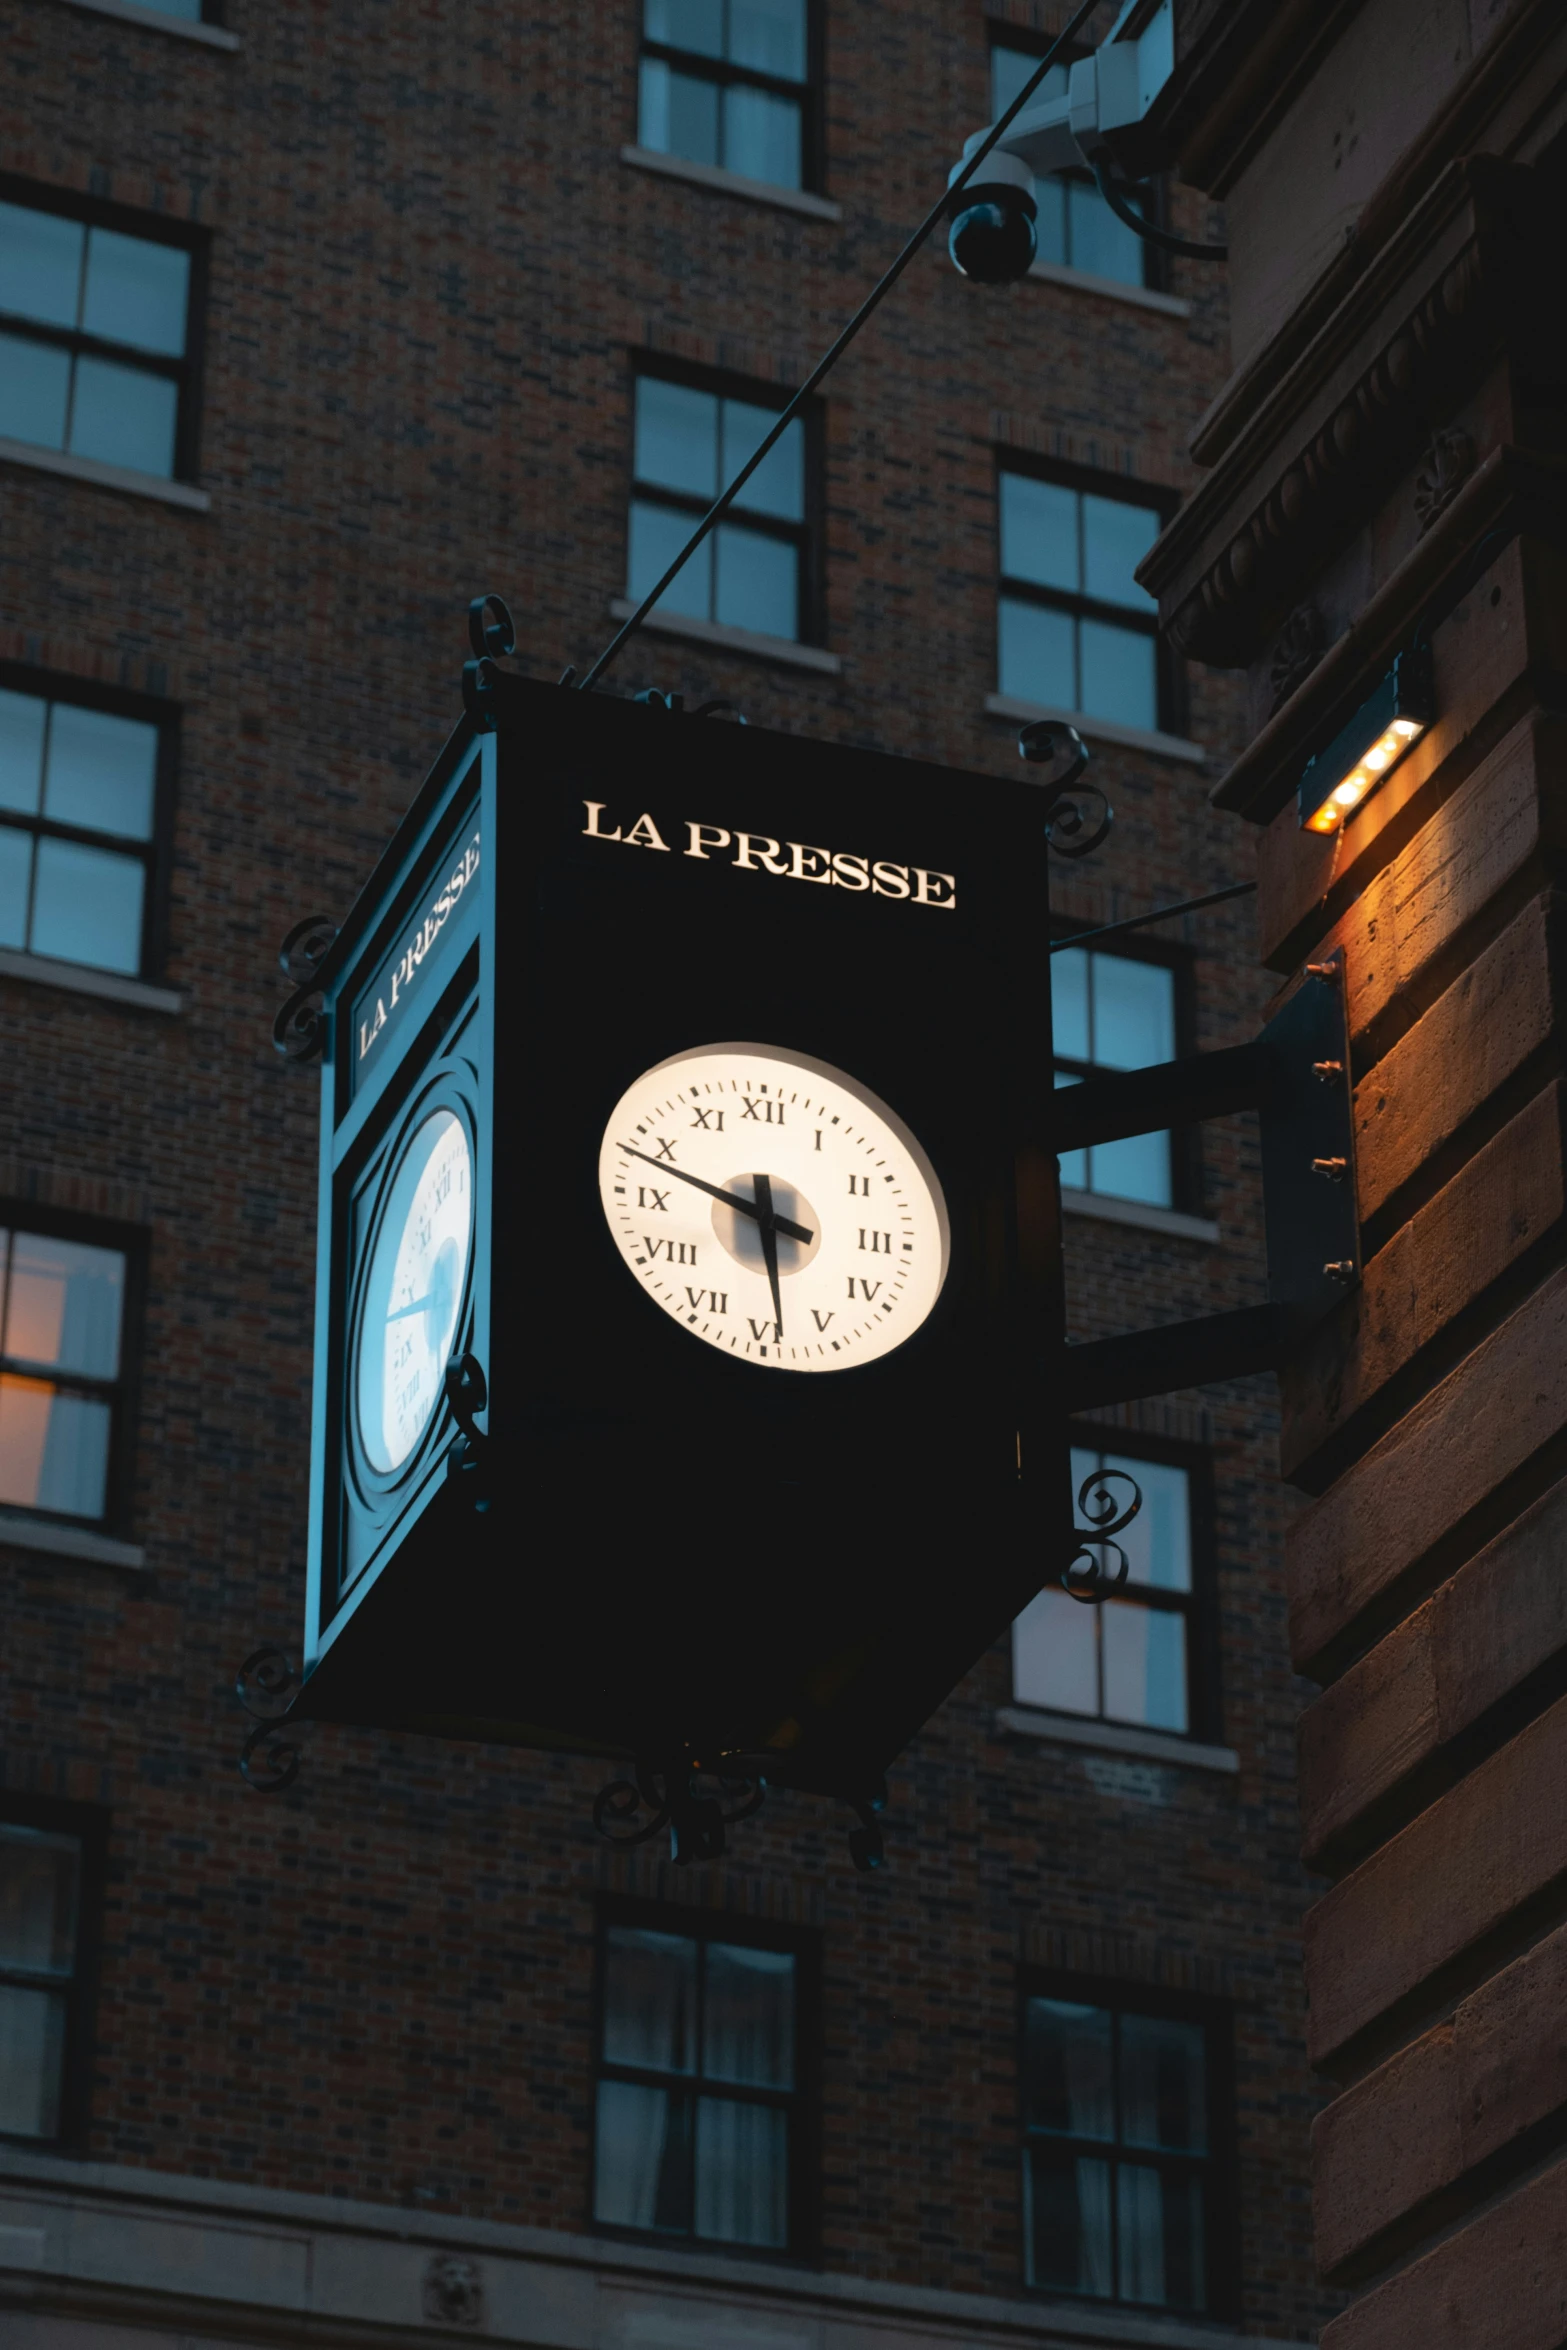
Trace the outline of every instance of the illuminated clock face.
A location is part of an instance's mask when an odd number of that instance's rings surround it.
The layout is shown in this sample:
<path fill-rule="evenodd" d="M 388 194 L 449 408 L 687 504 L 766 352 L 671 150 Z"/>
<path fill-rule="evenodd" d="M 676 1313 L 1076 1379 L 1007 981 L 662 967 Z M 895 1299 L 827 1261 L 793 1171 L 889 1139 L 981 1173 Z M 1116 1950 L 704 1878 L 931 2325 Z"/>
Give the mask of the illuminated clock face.
<path fill-rule="evenodd" d="M 366 1285 L 358 1351 L 357 1414 L 360 1441 L 372 1467 L 385 1474 L 399 1469 L 413 1451 L 436 1409 L 457 1326 L 466 1279 L 472 1234 L 472 1166 L 468 1139 L 461 1121 L 449 1110 L 438 1110 L 410 1136 L 392 1178 Z"/>
<path fill-rule="evenodd" d="M 836 1371 L 875 1361 L 908 1340 L 932 1311 L 949 1269 L 949 1224 L 940 1185 L 919 1143 L 890 1108 L 842 1070 L 774 1048 L 740 1043 L 699 1047 L 647 1070 L 617 1102 L 604 1133 L 599 1164 L 601 1199 L 611 1234 L 632 1276 L 654 1302 L 694 1338 L 741 1362 L 805 1373 Z"/>

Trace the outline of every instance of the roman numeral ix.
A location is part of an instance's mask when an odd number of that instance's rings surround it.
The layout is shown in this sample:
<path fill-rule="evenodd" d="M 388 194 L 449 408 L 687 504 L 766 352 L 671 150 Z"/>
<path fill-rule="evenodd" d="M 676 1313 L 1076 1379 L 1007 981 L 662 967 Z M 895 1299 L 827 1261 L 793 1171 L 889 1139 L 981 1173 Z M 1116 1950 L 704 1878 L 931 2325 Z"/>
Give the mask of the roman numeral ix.
<path fill-rule="evenodd" d="M 638 1205 L 642 1208 L 668 1212 L 667 1205 L 669 1194 L 653 1188 L 638 1185 Z"/>

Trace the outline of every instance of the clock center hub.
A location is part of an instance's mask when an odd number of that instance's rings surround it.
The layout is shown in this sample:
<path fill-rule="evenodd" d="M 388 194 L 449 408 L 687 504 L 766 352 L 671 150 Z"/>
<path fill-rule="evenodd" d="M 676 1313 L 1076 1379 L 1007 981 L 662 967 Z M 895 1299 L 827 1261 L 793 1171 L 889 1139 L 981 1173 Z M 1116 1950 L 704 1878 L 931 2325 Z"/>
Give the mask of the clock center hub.
<path fill-rule="evenodd" d="M 773 1215 L 812 1233 L 808 1244 L 781 1230 L 776 1235 L 776 1263 L 780 1279 L 800 1272 L 810 1265 L 821 1247 L 823 1221 L 806 1195 L 784 1177 L 769 1177 Z M 763 1271 L 767 1259 L 760 1221 L 720 1202 L 714 1202 L 710 1220 L 716 1238 L 737 1263 L 749 1270 Z M 728 1177 L 722 1188 L 745 1200 L 754 1201 L 757 1194 L 756 1175 L 750 1171 Z"/>

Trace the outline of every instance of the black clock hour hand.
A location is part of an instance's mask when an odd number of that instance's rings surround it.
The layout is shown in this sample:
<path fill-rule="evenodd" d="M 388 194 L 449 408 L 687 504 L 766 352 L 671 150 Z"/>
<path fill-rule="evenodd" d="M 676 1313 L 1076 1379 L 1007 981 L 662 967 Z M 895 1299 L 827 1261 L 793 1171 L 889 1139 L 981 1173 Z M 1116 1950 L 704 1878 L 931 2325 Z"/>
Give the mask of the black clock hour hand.
<path fill-rule="evenodd" d="M 762 1211 L 756 1202 L 689 1174 L 672 1163 L 660 1161 L 627 1145 L 619 1145 L 624 1152 L 656 1168 L 661 1174 L 674 1176 L 761 1223 Z M 773 1217 L 773 1230 L 808 1246 L 814 1236 L 810 1230 L 788 1219 Z"/>
<path fill-rule="evenodd" d="M 753 1174 L 753 1181 L 759 1218 L 760 1236 L 770 1285 L 777 1339 L 781 1342 L 783 1334 L 778 1263 L 777 1240 L 778 1222 L 773 1213 L 770 1177 L 765 1174 Z"/>

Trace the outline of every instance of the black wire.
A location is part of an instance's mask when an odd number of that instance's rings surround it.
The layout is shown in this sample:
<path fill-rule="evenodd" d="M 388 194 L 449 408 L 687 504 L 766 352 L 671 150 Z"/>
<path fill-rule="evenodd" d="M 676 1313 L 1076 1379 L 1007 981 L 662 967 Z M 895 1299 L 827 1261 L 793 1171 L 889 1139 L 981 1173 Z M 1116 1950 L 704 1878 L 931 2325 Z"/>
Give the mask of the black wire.
<path fill-rule="evenodd" d="M 1115 215 L 1147 242 L 1176 255 L 1199 259 L 1226 260 L 1229 250 L 1226 243 L 1206 243 L 1189 240 L 1159 226 L 1139 213 L 1112 178 L 1107 160 L 1100 154 L 1090 159 L 1090 168 L 1101 196 Z"/>
<path fill-rule="evenodd" d="M 781 437 L 791 421 L 903 273 L 947 211 L 953 196 L 966 185 L 1045 77 L 1060 50 L 1069 43 L 1097 8 L 1100 0 L 1085 0 L 1040 60 L 1038 66 L 927 215 L 827 351 L 776 418 L 775 423 L 744 466 L 715 501 L 672 563 L 582 678 L 575 690 L 590 690 L 714 526 Z"/>
<path fill-rule="evenodd" d="M 1050 942 L 1047 951 L 1053 954 L 1111 934 L 1149 925 L 1176 915 L 1189 913 L 1256 890 L 1256 881 L 1243 881 L 1193 899 L 1083 932 L 1068 934 Z"/>

